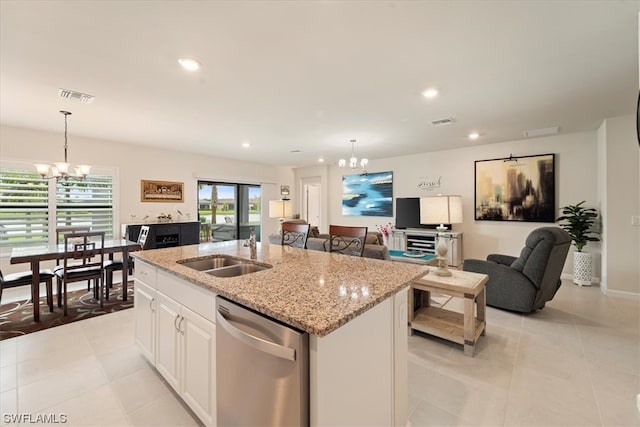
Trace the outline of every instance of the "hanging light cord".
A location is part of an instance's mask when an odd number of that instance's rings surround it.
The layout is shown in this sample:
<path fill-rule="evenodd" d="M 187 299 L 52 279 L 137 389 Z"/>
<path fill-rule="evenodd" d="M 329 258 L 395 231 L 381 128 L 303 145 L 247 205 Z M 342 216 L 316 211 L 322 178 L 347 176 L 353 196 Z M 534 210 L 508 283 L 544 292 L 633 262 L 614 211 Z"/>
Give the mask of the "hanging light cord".
<path fill-rule="evenodd" d="M 73 113 L 67 111 L 61 110 L 60 113 L 64 114 L 65 119 L 65 123 L 64 142 L 65 140 L 64 149 L 64 162 L 66 163 L 68 162 L 67 157 L 68 144 L 67 141 L 67 116 Z"/>

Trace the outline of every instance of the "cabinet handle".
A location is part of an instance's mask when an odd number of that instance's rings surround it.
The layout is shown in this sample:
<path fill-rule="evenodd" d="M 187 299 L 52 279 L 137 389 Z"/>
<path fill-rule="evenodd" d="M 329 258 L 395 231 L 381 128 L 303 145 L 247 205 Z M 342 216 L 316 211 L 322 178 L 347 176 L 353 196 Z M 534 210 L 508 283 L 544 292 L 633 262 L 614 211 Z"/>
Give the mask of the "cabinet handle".
<path fill-rule="evenodd" d="M 155 301 L 155 297 L 154 297 L 150 299 L 149 304 L 150 311 L 153 313 L 155 313 L 155 311 L 153 307 L 153 302 Z"/>
<path fill-rule="evenodd" d="M 292 361 L 296 361 L 296 350 L 252 335 L 234 326 L 224 316 L 223 312 L 218 308 L 216 315 L 216 324 L 223 328 L 228 333 L 237 340 L 252 348 L 276 357 Z"/>
<path fill-rule="evenodd" d="M 184 319 L 183 315 L 180 319 L 180 322 L 178 324 L 178 329 L 181 334 L 184 335 L 184 330 L 182 328 L 182 324 L 184 320 Z"/>
<path fill-rule="evenodd" d="M 180 317 L 180 316 L 181 315 L 177 314 L 175 319 L 174 320 L 174 328 L 179 332 L 180 332 L 179 328 L 177 324 L 177 322 Z"/>

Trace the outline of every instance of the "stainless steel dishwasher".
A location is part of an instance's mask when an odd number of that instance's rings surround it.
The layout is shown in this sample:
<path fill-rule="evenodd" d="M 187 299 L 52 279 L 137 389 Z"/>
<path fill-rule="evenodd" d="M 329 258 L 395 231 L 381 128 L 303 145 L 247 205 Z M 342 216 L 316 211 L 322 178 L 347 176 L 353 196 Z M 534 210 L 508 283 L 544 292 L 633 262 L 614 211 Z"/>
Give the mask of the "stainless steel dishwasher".
<path fill-rule="evenodd" d="M 292 328 L 240 305 L 218 296 L 216 300 L 216 368 L 217 426 L 309 426 L 309 338 L 308 334 Z"/>

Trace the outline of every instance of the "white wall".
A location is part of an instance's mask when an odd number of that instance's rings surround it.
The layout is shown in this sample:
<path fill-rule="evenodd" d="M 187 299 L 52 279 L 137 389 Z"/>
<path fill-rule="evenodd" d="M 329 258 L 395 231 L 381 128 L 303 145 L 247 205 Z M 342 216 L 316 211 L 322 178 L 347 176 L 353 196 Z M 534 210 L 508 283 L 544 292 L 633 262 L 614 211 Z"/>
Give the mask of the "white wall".
<path fill-rule="evenodd" d="M 140 145 L 126 144 L 109 141 L 85 138 L 69 135 L 69 159 L 71 163 L 84 162 L 100 167 L 114 168 L 118 170 L 119 181 L 116 224 L 114 232 L 118 233 L 120 223 L 128 223 L 130 214 L 135 214 L 138 220 L 142 219 L 145 215 L 156 216 L 161 212 L 170 213 L 175 217 L 178 208 L 185 216 L 188 212 L 193 220 L 197 220 L 197 181 L 200 179 L 263 184 L 263 206 L 268 206 L 268 200 L 280 198 L 280 185 L 293 185 L 293 171 L 289 168 L 272 166 L 180 152 L 180 143 L 176 140 L 176 151 L 161 150 Z M 53 133 L 13 127 L 4 126 L 0 128 L 0 158 L 4 161 L 25 161 L 29 163 L 48 163 L 61 160 L 63 156 L 64 138 L 60 133 Z M 140 183 L 141 179 L 185 182 L 185 195 L 183 203 L 141 203 L 140 198 Z M 264 240 L 268 234 L 277 232 L 278 221 L 268 217 L 268 209 L 264 209 L 263 214 L 262 236 Z M 14 271 L 24 266 L 8 267 L 6 257 L 1 264 L 3 272 Z"/>
<path fill-rule="evenodd" d="M 595 131 L 485 145 L 470 148 L 424 153 L 385 159 L 370 160 L 369 172 L 394 171 L 394 197 L 418 197 L 438 194 L 458 194 L 463 196 L 464 224 L 454 225 L 454 231 L 463 231 L 463 258 L 484 258 L 490 253 L 501 253 L 518 255 L 528 234 L 535 228 L 554 224 L 542 223 L 474 221 L 474 161 L 517 156 L 552 153 L 556 153 L 556 208 L 586 200 L 586 206 L 597 207 L 597 137 Z M 329 223 L 343 225 L 366 225 L 373 231 L 377 225 L 394 222 L 394 218 L 345 216 L 341 215 L 342 175 L 351 173 L 351 171 L 332 166 L 327 171 L 329 190 Z M 441 187 L 431 191 L 418 188 L 421 177 L 436 178 L 441 177 Z M 596 265 L 599 265 L 599 244 L 591 243 L 588 249 L 596 254 Z M 570 254 L 564 269 L 565 274 L 572 274 L 572 258 Z M 306 169 L 296 170 L 296 177 L 306 175 Z M 595 276 L 601 272 L 596 269 Z"/>
<path fill-rule="evenodd" d="M 638 293 L 640 289 L 640 254 L 639 250 L 640 234 L 640 226 L 632 226 L 631 217 L 640 214 L 640 159 L 636 134 L 635 122 L 631 116 L 607 119 L 599 131 L 599 141 L 601 157 L 603 180 L 606 184 L 604 206 L 602 210 L 603 236 L 606 241 L 603 253 L 606 258 L 603 268 L 604 289 L 610 292 L 627 293 Z"/>

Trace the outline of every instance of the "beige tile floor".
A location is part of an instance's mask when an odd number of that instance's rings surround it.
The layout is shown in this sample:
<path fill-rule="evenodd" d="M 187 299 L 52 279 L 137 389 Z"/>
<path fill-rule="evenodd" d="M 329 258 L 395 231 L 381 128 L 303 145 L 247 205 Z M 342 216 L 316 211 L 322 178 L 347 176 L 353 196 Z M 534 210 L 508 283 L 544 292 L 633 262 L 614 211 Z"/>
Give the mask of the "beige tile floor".
<path fill-rule="evenodd" d="M 418 334 L 409 338 L 409 410 L 411 426 L 640 426 L 640 413 L 636 406 L 636 394 L 640 393 L 640 301 L 607 297 L 597 288 L 579 288 L 566 281 L 555 298 L 544 310 L 525 316 L 489 308 L 487 336 L 480 339 L 474 358 L 464 356 L 460 346 Z M 195 418 L 138 352 L 133 343 L 133 310 L 127 310 L 0 342 L 1 425 L 9 424 L 4 414 L 65 414 L 69 425 L 155 426 L 164 425 L 197 425 Z M 460 310 L 460 301 L 453 298 L 446 306 Z"/>

